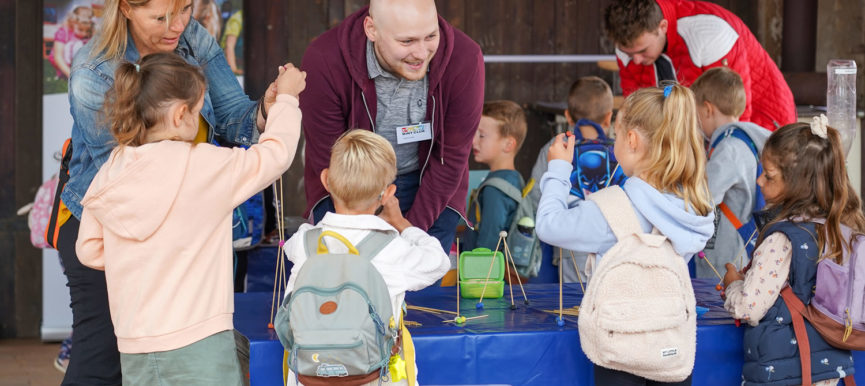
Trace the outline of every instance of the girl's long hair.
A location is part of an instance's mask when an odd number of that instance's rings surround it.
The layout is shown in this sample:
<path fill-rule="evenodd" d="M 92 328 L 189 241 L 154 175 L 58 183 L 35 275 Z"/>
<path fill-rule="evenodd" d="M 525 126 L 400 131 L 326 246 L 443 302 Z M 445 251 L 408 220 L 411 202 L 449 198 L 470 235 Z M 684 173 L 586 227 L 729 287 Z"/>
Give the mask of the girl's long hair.
<path fill-rule="evenodd" d="M 665 97 L 663 88 L 646 88 L 636 91 L 625 100 L 621 110 L 624 114 L 621 121 L 626 131 L 636 130 L 646 138 L 648 143 L 646 166 L 644 178 L 648 184 L 663 192 L 670 192 L 684 200 L 687 207 L 691 207 L 698 215 L 705 216 L 713 210 L 705 172 L 706 158 L 702 136 L 697 125 L 696 106 L 692 92 L 686 87 L 679 85 L 672 85 L 669 95 Z"/>
<path fill-rule="evenodd" d="M 771 135 L 764 146 L 762 156 L 763 162 L 769 161 L 779 169 L 784 186 L 784 190 L 772 209 L 777 214 L 769 224 L 800 218 L 810 219 L 819 218 L 825 219 L 825 224 L 816 224 L 818 245 L 821 251 L 827 251 L 819 259 L 830 258 L 840 264 L 843 259 L 843 248 L 852 249 L 852 240 L 844 240 L 841 230 L 841 223 L 853 230 L 854 235 L 865 233 L 865 223 L 860 200 L 849 181 L 839 133 L 833 128 L 827 126 L 827 138 L 822 138 L 812 133 L 809 123 L 793 123 L 780 128 Z M 760 242 L 767 235 L 761 233 Z"/>

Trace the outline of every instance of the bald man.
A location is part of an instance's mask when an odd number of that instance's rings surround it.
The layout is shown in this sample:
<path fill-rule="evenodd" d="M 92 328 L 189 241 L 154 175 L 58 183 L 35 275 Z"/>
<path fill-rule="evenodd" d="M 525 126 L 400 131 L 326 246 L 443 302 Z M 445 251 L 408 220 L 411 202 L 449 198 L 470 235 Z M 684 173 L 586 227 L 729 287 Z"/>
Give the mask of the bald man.
<path fill-rule="evenodd" d="M 468 160 L 474 135 L 480 119 L 484 94 L 484 65 L 479 45 L 439 17 L 433 0 L 372 0 L 370 5 L 349 16 L 339 25 L 316 38 L 303 55 L 302 69 L 307 72 L 307 87 L 300 101 L 306 142 L 304 179 L 307 202 L 306 214 L 316 223 L 329 211 L 333 212 L 333 204 L 320 179 L 320 172 L 328 166 L 331 146 L 344 131 L 351 129 L 370 130 L 385 137 L 392 145 L 397 155 L 397 197 L 404 215 L 410 222 L 438 239 L 446 253 L 450 251 L 457 223 L 465 212 L 468 177 Z"/>

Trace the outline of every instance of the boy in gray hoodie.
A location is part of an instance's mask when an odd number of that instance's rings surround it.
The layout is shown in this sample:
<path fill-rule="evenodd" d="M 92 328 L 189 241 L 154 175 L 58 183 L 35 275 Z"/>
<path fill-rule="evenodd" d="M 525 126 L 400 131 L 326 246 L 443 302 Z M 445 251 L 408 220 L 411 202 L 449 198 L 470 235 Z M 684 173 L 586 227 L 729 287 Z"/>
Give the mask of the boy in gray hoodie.
<path fill-rule="evenodd" d="M 736 224 L 746 224 L 751 220 L 752 211 L 761 209 L 756 196 L 759 154 L 771 132 L 753 123 L 738 121 L 745 108 L 746 96 L 741 77 L 734 71 L 726 67 L 717 67 L 704 72 L 691 86 L 697 105 L 697 114 L 701 129 L 709 144 L 706 171 L 709 189 L 716 208 L 714 236 L 708 241 L 704 250 L 707 259 L 717 268 L 722 267 L 729 261 L 740 268 L 749 261 L 750 257 L 743 245 L 749 239 L 753 244 L 757 236 L 740 236 Z M 695 263 L 697 276 L 702 278 L 715 277 L 715 273 L 707 262 L 697 259 Z"/>

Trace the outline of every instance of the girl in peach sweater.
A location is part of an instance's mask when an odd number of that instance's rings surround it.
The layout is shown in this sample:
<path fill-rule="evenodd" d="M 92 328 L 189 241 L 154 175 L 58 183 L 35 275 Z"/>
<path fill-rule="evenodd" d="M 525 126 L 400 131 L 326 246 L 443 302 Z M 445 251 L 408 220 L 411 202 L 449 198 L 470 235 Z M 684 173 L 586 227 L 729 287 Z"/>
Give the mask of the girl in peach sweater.
<path fill-rule="evenodd" d="M 123 384 L 242 384 L 233 335 L 233 307 L 231 221 L 233 208 L 277 179 L 290 166 L 299 139 L 301 118 L 297 96 L 305 88 L 305 74 L 289 64 L 281 69 L 276 85 L 278 95 L 258 144 L 247 149 L 219 147 L 204 143 L 194 144 L 207 85 L 201 71 L 173 53 L 159 53 L 144 57 L 139 64 L 124 63 L 119 66 L 105 108 L 111 131 L 118 145 L 95 177 L 82 202 L 84 208 L 76 248 L 80 263 L 92 268 L 105 270 L 111 315 L 121 357 Z"/>

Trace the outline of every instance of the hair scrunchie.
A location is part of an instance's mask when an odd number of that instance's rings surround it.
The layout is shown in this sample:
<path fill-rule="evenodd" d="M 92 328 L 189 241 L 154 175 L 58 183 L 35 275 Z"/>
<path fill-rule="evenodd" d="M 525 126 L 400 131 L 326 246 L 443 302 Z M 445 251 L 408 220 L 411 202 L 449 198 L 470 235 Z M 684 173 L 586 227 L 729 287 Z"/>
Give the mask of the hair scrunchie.
<path fill-rule="evenodd" d="M 827 139 L 828 137 L 827 133 L 828 119 L 823 113 L 818 116 L 813 117 L 810 126 L 812 134 L 813 134 L 823 139 Z"/>

